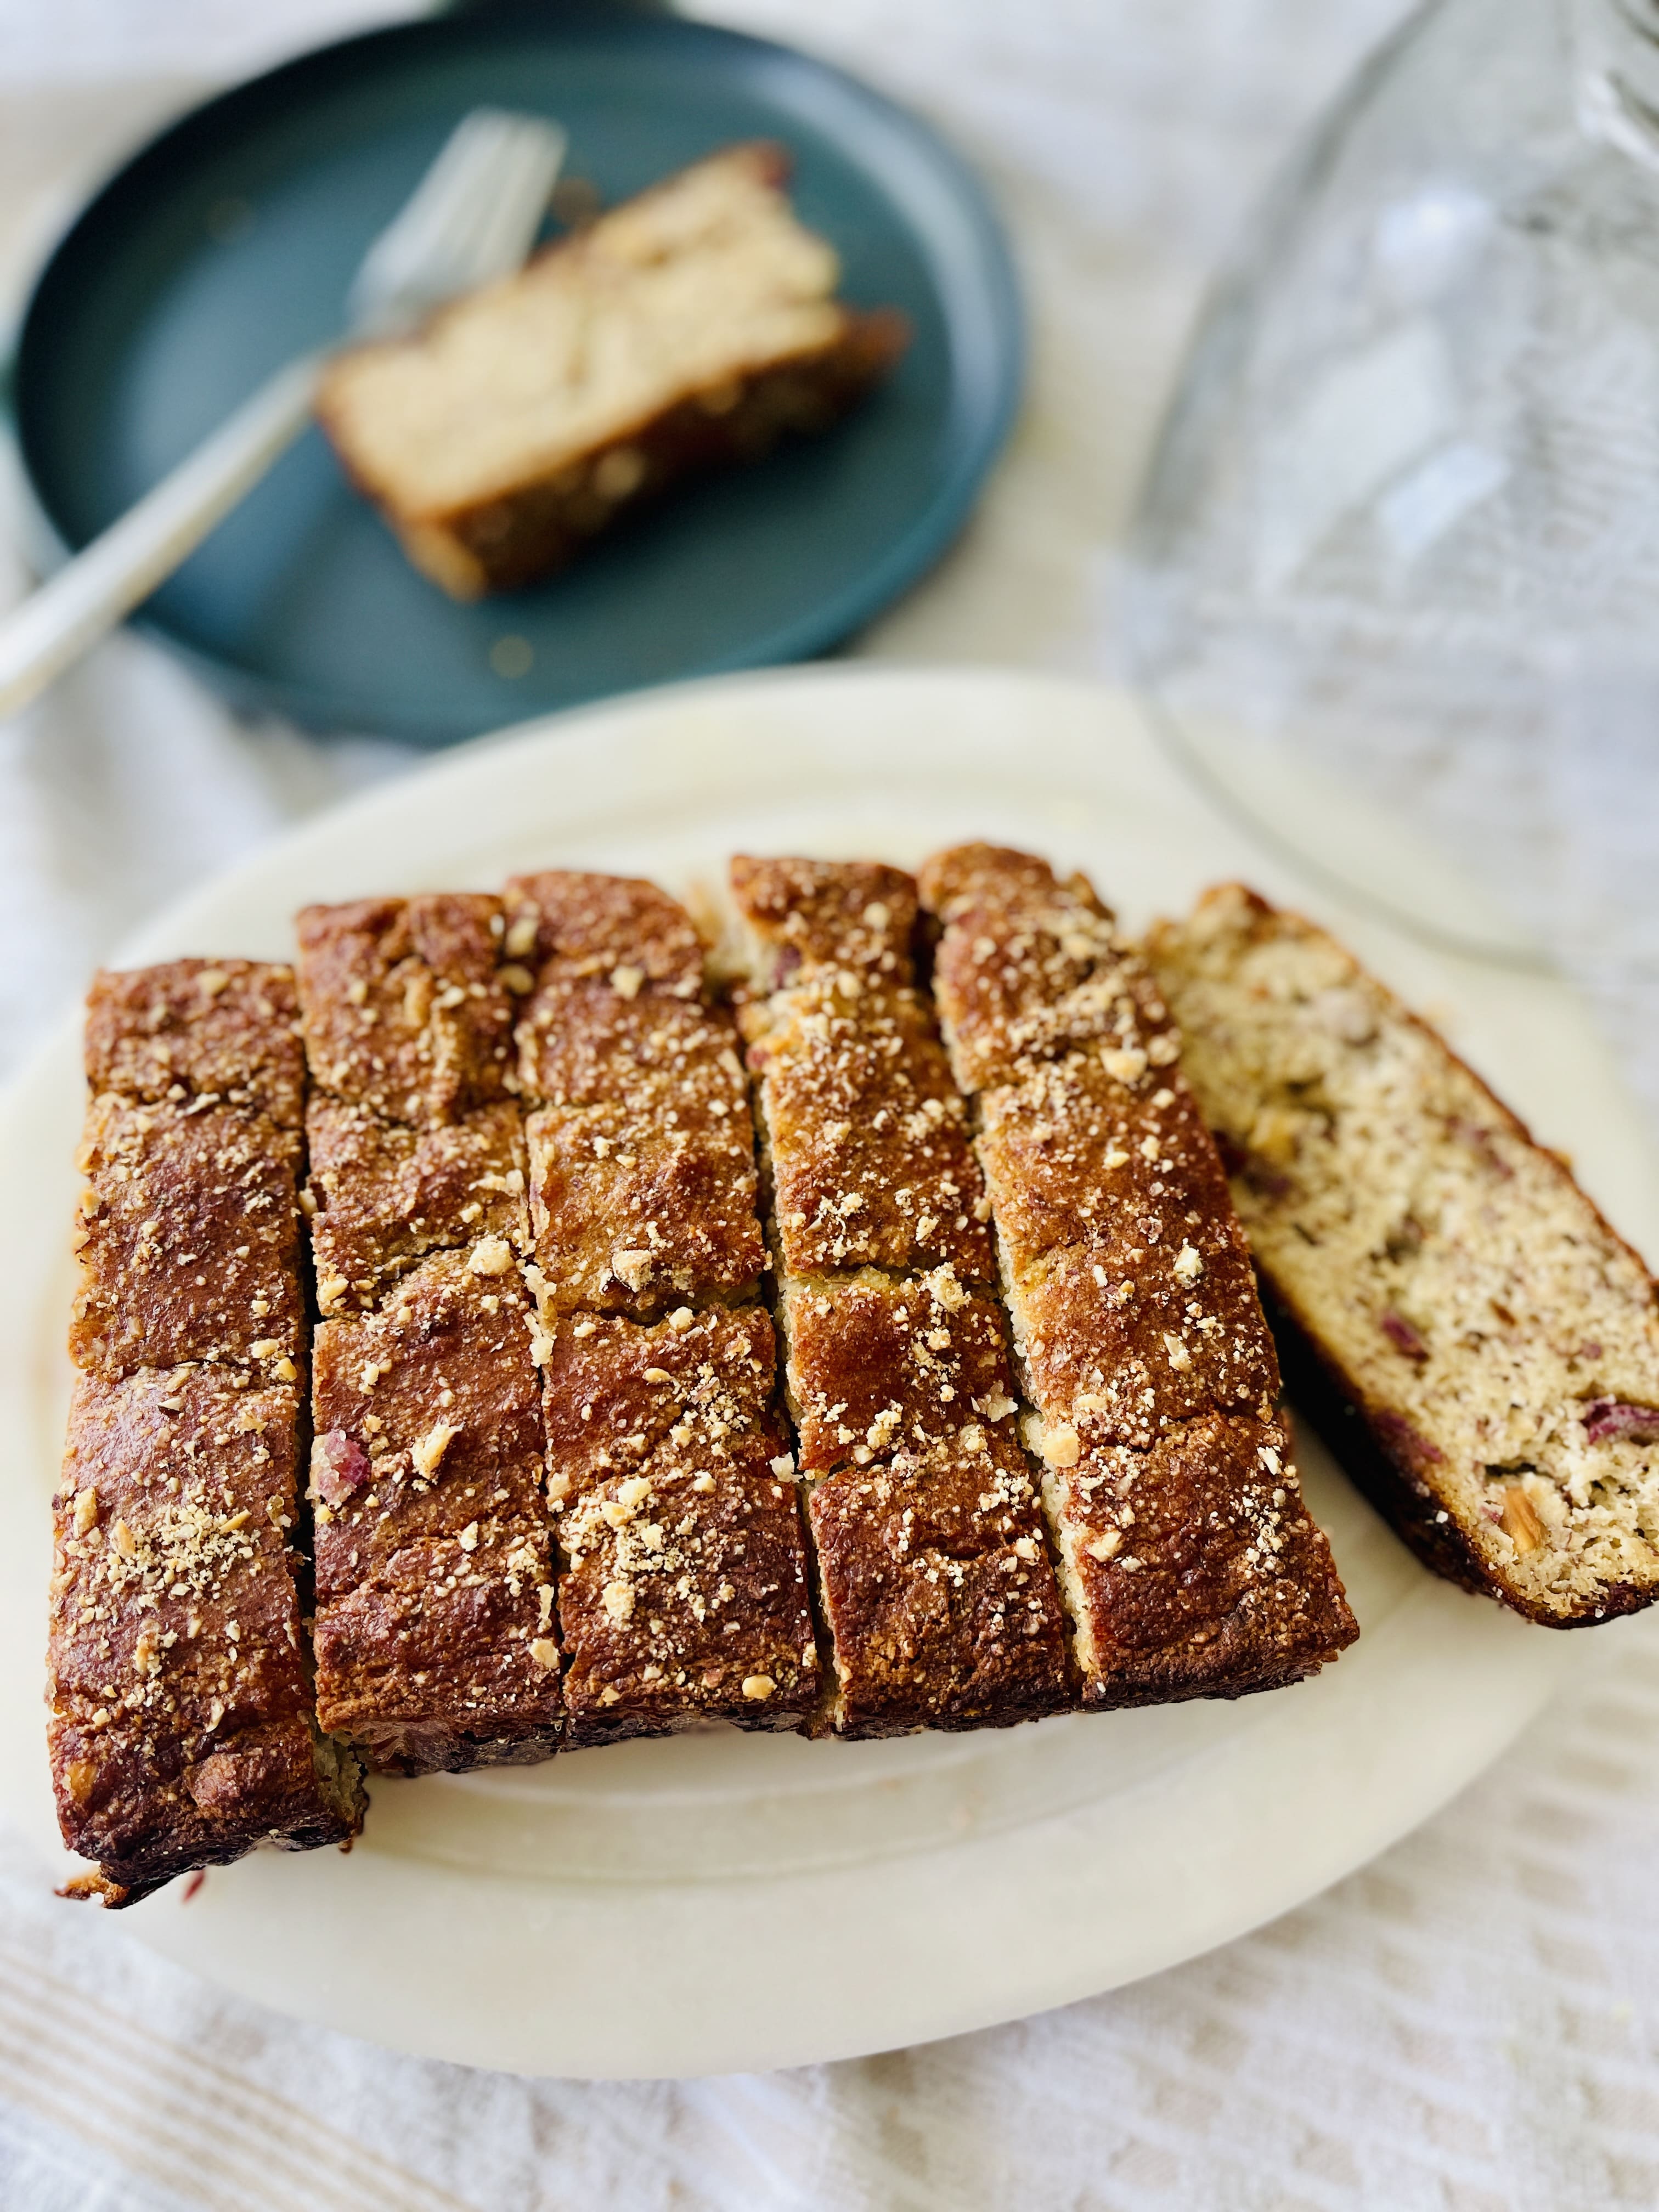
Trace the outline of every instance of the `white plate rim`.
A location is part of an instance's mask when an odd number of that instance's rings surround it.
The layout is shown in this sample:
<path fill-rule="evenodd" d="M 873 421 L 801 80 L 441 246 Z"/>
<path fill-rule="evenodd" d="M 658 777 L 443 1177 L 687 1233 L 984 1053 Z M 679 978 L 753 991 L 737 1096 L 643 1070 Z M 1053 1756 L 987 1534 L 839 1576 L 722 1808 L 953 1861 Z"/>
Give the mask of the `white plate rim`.
<path fill-rule="evenodd" d="M 399 2049 L 509 2070 L 599 2078 L 741 2071 L 855 2055 L 988 2025 L 1115 1986 L 1198 1954 L 1311 1897 L 1431 1814 L 1510 1743 L 1565 1676 L 1578 1642 L 1526 1626 L 1410 1568 L 1411 1590 L 1335 1668 L 1315 1685 L 1251 1702 L 1248 1724 L 1132 1790 L 1023 1825 L 874 1863 L 726 1883 L 576 1884 L 476 1875 L 376 1855 L 371 1838 L 351 1858 L 264 1855 L 219 1872 L 188 1913 L 167 1893 L 108 1924 L 251 1998 Z M 746 745 L 763 781 L 759 730 L 797 780 L 829 761 L 845 779 L 896 777 L 908 745 L 932 775 L 1000 775 L 994 732 L 1021 731 L 1085 792 L 1142 790 L 1202 816 L 1125 694 L 1070 679 L 988 670 L 914 671 L 866 664 L 708 678 L 544 719 L 480 741 L 303 826 L 149 924 L 122 949 L 123 960 L 265 947 L 202 940 L 216 915 L 271 896 L 325 895 L 375 842 L 441 820 L 447 839 L 463 805 L 533 774 L 616 816 L 689 803 L 700 786 L 694 744 Z M 72 1017 L 0 1102 L 0 1209 L 23 1229 L 21 1265 L 0 1279 L 0 1413 L 13 1474 L 0 1492 L 0 1660 L 13 1681 L 37 1679 L 42 1552 L 40 1451 L 24 1466 L 17 1442 L 39 1425 L 39 1296 L 26 1261 L 64 1217 L 46 1223 L 43 1127 L 60 1126 L 75 1073 L 76 1020 Z M 1609 1073 L 1596 1194 L 1640 1243 L 1659 1225 L 1659 1186 L 1639 1122 Z M 47 1849 L 38 1709 L 15 1697 L 0 1711 L 0 1802 Z M 1507 978 L 1499 988 L 1576 1024 L 1583 1011 L 1547 979 Z M 414 1938 L 420 1928 L 467 1927 L 465 1956 Z M 1353 1725 L 1380 1686 L 1389 1726 Z M 1284 896 L 1284 869 L 1262 862 L 1253 873 Z M 1204 836 L 1239 842 L 1236 824 L 1205 822 Z M 1559 1114 L 1540 1133 L 1570 1139 Z"/>

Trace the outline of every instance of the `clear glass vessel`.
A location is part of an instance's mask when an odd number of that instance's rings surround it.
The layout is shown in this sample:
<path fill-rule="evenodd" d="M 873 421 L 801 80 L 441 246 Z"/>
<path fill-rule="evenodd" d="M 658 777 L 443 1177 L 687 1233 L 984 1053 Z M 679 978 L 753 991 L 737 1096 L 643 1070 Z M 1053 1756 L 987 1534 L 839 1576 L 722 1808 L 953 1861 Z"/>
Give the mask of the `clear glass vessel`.
<path fill-rule="evenodd" d="M 1659 0 L 1437 0 L 1376 54 L 1281 177 L 1211 297 L 1160 441 L 1133 544 L 1129 599 L 1133 661 L 1173 741 L 1268 834 L 1425 930 L 1504 960 L 1560 951 L 1605 994 L 1659 985 Z M 1411 879 L 1389 834 L 1396 819 L 1439 830 L 1498 900 L 1430 897 Z"/>

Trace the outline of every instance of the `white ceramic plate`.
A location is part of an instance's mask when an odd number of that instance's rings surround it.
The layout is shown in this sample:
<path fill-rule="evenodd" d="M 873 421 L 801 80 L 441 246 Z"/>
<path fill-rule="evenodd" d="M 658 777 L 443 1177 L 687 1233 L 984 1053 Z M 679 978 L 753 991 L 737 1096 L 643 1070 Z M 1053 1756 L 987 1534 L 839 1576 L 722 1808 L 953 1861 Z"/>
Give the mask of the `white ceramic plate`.
<path fill-rule="evenodd" d="M 1423 1573 L 1304 1436 L 1306 1481 L 1364 1626 L 1360 1643 L 1316 1683 L 1237 1704 L 1055 1719 L 1012 1732 L 842 1747 L 717 1731 L 567 1756 L 539 1768 L 378 1784 L 366 1838 L 350 1854 L 261 1855 L 210 1876 L 188 1905 L 177 1885 L 107 1924 L 219 1982 L 292 2014 L 419 2053 L 530 2073 L 655 2076 L 759 2069 L 864 2052 L 981 2027 L 1130 1981 L 1211 1948 L 1307 1899 L 1425 1818 L 1485 1765 L 1541 1705 L 1581 1641 L 1526 1626 Z M 1316 899 L 1184 785 L 1121 694 L 1012 674 L 891 672 L 860 667 L 727 679 L 630 699 L 480 744 L 317 822 L 186 901 L 125 949 L 130 963 L 190 953 L 287 957 L 290 913 L 306 900 L 447 885 L 491 887 L 512 869 L 562 863 L 649 873 L 680 890 L 718 880 L 733 848 L 872 854 L 910 863 L 940 842 L 986 833 L 1089 868 L 1133 925 L 1231 874 L 1316 909 L 1415 1003 L 1430 1010 L 1548 1142 L 1570 1148 L 1589 1188 L 1638 1244 L 1659 1249 L 1659 1184 L 1638 1121 L 1580 1006 L 1559 984 L 1457 963 Z M 0 1529 L 0 1804 L 39 1841 L 43 1882 L 61 1872 L 37 1706 L 52 1492 L 69 1376 L 62 1348 L 81 1089 L 74 1019 L 8 1099 L 0 1128 L 0 1430 L 7 1456 Z M 1440 889 L 1428 860 L 1404 854 L 1401 890 Z"/>

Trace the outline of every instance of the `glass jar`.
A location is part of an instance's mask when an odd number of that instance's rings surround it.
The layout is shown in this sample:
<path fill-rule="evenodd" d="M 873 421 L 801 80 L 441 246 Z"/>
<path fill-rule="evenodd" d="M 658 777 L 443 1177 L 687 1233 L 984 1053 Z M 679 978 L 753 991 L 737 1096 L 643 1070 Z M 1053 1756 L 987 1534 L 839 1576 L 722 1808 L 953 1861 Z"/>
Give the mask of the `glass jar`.
<path fill-rule="evenodd" d="M 1378 52 L 1285 170 L 1212 293 L 1163 433 L 1133 542 L 1127 603 L 1132 663 L 1173 744 L 1261 831 L 1423 932 L 1507 962 L 1564 954 L 1605 996 L 1659 985 L 1659 0 L 1438 0 Z M 1416 879 L 1395 823 L 1437 830 L 1466 861 L 1473 888 L 1462 901 Z"/>

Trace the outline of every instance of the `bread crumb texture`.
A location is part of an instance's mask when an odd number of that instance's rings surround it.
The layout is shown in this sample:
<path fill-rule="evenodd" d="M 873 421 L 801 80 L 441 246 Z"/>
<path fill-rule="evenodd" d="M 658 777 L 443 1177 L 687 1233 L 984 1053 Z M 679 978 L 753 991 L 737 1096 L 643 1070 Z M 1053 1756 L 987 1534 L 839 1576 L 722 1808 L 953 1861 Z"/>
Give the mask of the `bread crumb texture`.
<path fill-rule="evenodd" d="M 1463 1574 L 1537 1619 L 1565 1626 L 1647 1603 L 1659 1587 L 1659 1317 L 1650 1274 L 1573 1181 L 1448 1048 L 1324 932 L 1234 885 L 1209 892 L 1187 922 L 1155 930 L 1148 954 L 1188 1037 L 1185 1063 L 1200 1105 L 1220 1140 L 1241 1221 L 1273 1293 L 1364 1415 L 1397 1485 L 1385 1503 L 1426 1551 L 1461 1537 Z"/>

